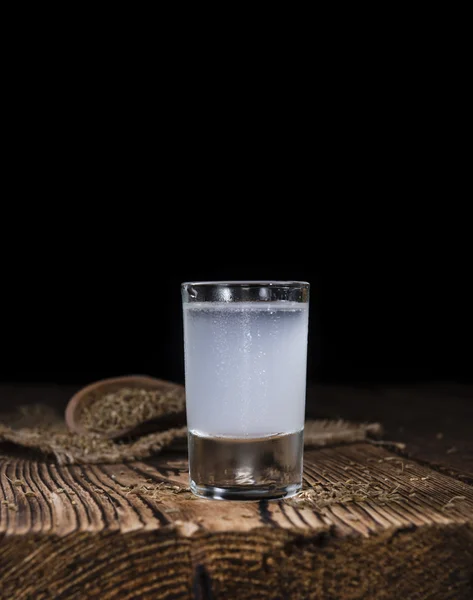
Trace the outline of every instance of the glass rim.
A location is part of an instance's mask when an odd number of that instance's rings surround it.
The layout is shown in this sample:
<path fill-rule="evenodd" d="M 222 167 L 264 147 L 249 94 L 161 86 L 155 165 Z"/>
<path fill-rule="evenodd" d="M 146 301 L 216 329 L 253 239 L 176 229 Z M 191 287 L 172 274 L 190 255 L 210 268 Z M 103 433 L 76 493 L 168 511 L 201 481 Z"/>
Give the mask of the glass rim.
<path fill-rule="evenodd" d="M 227 281 L 188 281 L 181 283 L 182 287 L 186 286 L 225 287 L 252 287 L 256 288 L 267 287 L 277 287 L 298 288 L 302 289 L 310 287 L 310 283 L 306 281 L 295 281 L 273 280 L 229 280 Z"/>

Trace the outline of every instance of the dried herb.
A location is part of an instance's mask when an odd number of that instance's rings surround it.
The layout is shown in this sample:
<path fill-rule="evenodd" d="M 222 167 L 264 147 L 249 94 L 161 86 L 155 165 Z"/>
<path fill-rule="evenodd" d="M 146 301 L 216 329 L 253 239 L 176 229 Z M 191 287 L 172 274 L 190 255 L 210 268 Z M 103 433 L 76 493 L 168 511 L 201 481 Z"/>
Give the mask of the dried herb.
<path fill-rule="evenodd" d="M 457 501 L 461 501 L 466 500 L 466 497 L 464 496 L 453 496 L 443 507 L 442 505 L 442 510 L 446 509 L 450 509 L 455 508 L 455 506 L 454 502 Z"/>
<path fill-rule="evenodd" d="M 320 510 L 328 506 L 335 504 L 342 504 L 356 502 L 363 502 L 371 499 L 375 499 L 381 504 L 403 500 L 402 496 L 397 493 L 400 486 L 400 484 L 389 490 L 384 490 L 377 485 L 373 490 L 371 483 L 359 482 L 355 482 L 352 478 L 344 482 L 326 483 L 300 492 L 295 496 L 285 501 L 288 504 L 297 508 L 307 508 Z"/>
<path fill-rule="evenodd" d="M 117 442 L 104 437 L 104 433 L 110 433 L 133 427 L 151 419 L 165 417 L 174 413 L 184 413 L 185 399 L 183 386 L 176 386 L 170 393 L 140 389 L 122 388 L 114 392 L 92 398 L 89 405 L 84 407 L 81 413 L 84 427 L 88 430 L 86 434 L 76 434 L 67 430 L 63 416 L 42 405 L 22 407 L 20 414 L 2 415 L 0 426 L 0 443 L 6 442 L 37 450 L 48 456 L 48 461 L 52 455 L 59 464 L 80 464 L 119 463 L 145 459 L 169 446 L 177 439 L 183 440 L 187 432 L 185 425 L 127 439 Z M 304 442 L 306 446 L 322 447 L 334 444 L 363 440 L 370 436 L 380 435 L 381 427 L 378 423 L 355 423 L 339 420 L 308 420 L 305 425 Z M 328 473 L 324 469 L 320 474 L 323 479 Z M 79 477 L 86 479 L 85 473 L 78 473 Z M 347 461 L 349 470 L 354 461 Z M 55 468 L 54 463 L 50 462 L 47 467 Z M 129 472 L 120 471 L 120 476 Z M 151 473 L 154 468 L 147 468 Z"/>
<path fill-rule="evenodd" d="M 185 406 L 185 397 L 180 387 L 164 393 L 160 390 L 149 390 L 137 388 L 122 388 L 98 397 L 85 407 L 81 415 L 82 425 L 89 431 L 99 433 L 110 433 L 136 427 L 145 422 L 167 415 L 184 412 Z"/>
<path fill-rule="evenodd" d="M 173 485 L 166 482 L 161 482 L 153 485 L 145 484 L 131 484 L 127 486 L 122 486 L 121 489 L 127 495 L 131 494 L 145 496 L 149 497 L 156 500 L 161 500 L 171 496 L 186 494 L 182 499 L 188 499 L 193 498 L 189 487 Z"/>
<path fill-rule="evenodd" d="M 17 487 L 21 487 L 26 485 L 24 481 L 19 479 L 11 480 L 7 475 L 6 477 L 12 484 L 13 485 Z"/>

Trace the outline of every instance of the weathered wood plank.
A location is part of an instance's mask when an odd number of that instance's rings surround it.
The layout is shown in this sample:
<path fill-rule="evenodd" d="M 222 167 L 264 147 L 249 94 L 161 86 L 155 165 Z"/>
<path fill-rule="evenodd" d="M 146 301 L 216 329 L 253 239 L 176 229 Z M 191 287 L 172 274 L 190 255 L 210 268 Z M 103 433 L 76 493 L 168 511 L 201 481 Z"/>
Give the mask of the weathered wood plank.
<path fill-rule="evenodd" d="M 9 503 L 0 505 L 0 532 L 9 535 L 23 535 L 33 533 L 68 535 L 74 532 L 155 530 L 177 523 L 208 531 L 246 531 L 263 526 L 275 528 L 321 530 L 326 527 L 334 527 L 340 535 L 360 534 L 366 536 L 394 527 L 458 524 L 473 520 L 473 486 L 371 444 L 360 443 L 347 446 L 306 451 L 304 475 L 305 486 L 319 487 L 325 496 L 341 485 L 350 501 L 319 503 L 315 494 L 315 503 L 294 501 L 230 503 L 226 502 L 211 502 L 193 497 L 188 490 L 187 462 L 184 457 L 160 458 L 148 463 L 137 462 L 121 465 L 61 466 L 22 459 L 3 460 L 0 466 L 1 499 Z M 388 499 L 393 495 L 400 497 L 396 500 Z"/>
<path fill-rule="evenodd" d="M 0 573 L 0 597 L 11 600 L 72 599 L 100 598 L 106 600 L 173 598 L 305 599 L 396 600 L 403 598 L 429 600 L 473 598 L 473 485 L 368 442 L 305 451 L 304 488 L 316 491 L 304 501 L 219 502 L 193 498 L 189 491 L 186 454 L 168 453 L 149 461 L 114 465 L 64 466 L 14 456 L 0 460 Z M 329 496 L 343 488 L 342 500 Z"/>
<path fill-rule="evenodd" d="M 314 505 L 290 501 L 235 503 L 191 499 L 187 488 L 187 463 L 183 455 L 167 454 L 146 462 L 112 465 L 58 467 L 50 462 L 0 457 L 0 501 L 0 547 L 0 598 L 25 599 L 221 598 L 348 599 L 470 600 L 473 596 L 473 454 L 471 433 L 472 411 L 472 388 L 460 386 L 358 390 L 317 386 L 308 396 L 309 416 L 381 421 L 386 428 L 388 439 L 407 442 L 406 453 L 424 463 L 390 452 L 384 447 L 363 443 L 305 451 L 305 488 L 321 487 L 320 499 Z M 57 409 L 64 405 L 72 391 L 20 386 L 17 391 L 17 403 L 47 401 Z M 318 502 L 349 479 L 346 495 L 373 490 L 364 501 Z M 2 388 L 11 407 L 16 388 Z M 432 461 L 445 466 L 444 472 L 431 468 Z M 154 498 L 154 488 L 168 485 Z M 135 484 L 139 493 L 129 490 Z"/>
<path fill-rule="evenodd" d="M 370 600 L 398 600 L 402 598 L 429 600 L 470 600 L 472 591 L 473 530 L 471 526 L 454 525 L 422 527 L 415 529 L 388 529 L 384 533 L 364 538 L 353 536 L 339 538 L 325 534 L 274 528 L 257 528 L 247 532 L 198 532 L 190 537 L 176 536 L 176 531 L 165 527 L 160 531 L 103 532 L 95 533 L 78 532 L 64 537 L 47 535 L 9 536 L 0 545 L 0 598 L 47 600 L 98 598 L 102 600 L 192 598 L 289 599 Z"/>

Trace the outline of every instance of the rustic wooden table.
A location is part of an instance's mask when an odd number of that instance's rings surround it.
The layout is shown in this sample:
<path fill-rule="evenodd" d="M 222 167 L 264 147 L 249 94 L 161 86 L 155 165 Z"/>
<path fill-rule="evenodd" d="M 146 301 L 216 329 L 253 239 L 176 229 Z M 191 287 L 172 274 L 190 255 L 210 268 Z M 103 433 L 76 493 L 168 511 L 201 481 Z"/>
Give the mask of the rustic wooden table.
<path fill-rule="evenodd" d="M 463 386 L 436 387 L 356 390 L 337 388 L 311 388 L 308 409 L 310 416 L 340 417 L 383 422 L 386 428 L 385 438 L 406 444 L 405 448 L 367 442 L 310 450 L 305 453 L 304 481 L 307 488 L 316 487 L 328 501 L 309 506 L 286 501 L 234 503 L 193 499 L 188 491 L 186 452 L 171 451 L 148 461 L 115 465 L 61 466 L 3 447 L 0 472 L 0 599 L 136 599 L 140 598 L 309 599 L 473 599 L 473 419 L 472 390 Z M 54 403 L 66 401 L 72 391 L 66 389 L 2 387 L 0 397 L 27 403 L 47 396 Z M 339 486 L 354 490 L 361 486 L 372 490 L 366 498 L 356 495 L 335 501 L 329 499 Z"/>

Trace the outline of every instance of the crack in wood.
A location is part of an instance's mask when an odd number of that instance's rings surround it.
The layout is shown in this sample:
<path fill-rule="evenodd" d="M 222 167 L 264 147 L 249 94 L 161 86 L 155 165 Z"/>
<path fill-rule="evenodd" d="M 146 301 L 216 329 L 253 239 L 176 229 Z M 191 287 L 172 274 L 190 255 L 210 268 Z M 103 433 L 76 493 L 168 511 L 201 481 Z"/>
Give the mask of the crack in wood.
<path fill-rule="evenodd" d="M 212 583 L 209 575 L 204 565 L 202 564 L 197 564 L 194 571 L 194 583 L 193 587 L 195 598 L 197 600 L 214 600 L 214 596 L 212 592 Z"/>

